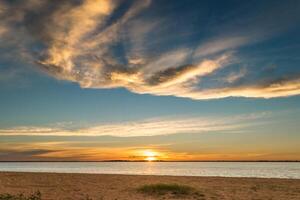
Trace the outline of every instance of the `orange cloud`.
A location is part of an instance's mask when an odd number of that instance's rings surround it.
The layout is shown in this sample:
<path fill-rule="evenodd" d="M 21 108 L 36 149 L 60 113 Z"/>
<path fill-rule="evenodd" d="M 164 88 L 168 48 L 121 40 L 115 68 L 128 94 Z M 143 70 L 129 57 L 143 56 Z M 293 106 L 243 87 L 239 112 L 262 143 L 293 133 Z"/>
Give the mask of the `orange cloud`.
<path fill-rule="evenodd" d="M 250 126 L 255 123 L 257 119 L 265 118 L 270 115 L 267 113 L 256 113 L 258 114 L 244 115 L 231 117 L 217 118 L 218 117 L 210 118 L 191 117 L 179 118 L 157 118 L 137 121 L 133 121 L 117 123 L 110 123 L 95 125 L 85 128 L 80 128 L 72 130 L 61 127 L 18 127 L 6 129 L 0 129 L 0 135 L 18 135 L 55 136 L 102 136 L 109 135 L 107 136 L 126 137 L 149 136 L 177 134 L 178 133 L 201 133 L 215 131 L 238 131 L 245 127 Z"/>
<path fill-rule="evenodd" d="M 23 58 L 36 66 L 49 75 L 58 79 L 70 81 L 77 83 L 83 88 L 113 88 L 122 87 L 139 94 L 167 95 L 197 99 L 209 99 L 229 97 L 245 97 L 264 98 L 283 97 L 299 94 L 299 74 L 283 74 L 277 77 L 262 77 L 257 80 L 248 79 L 240 84 L 233 84 L 247 76 L 244 71 L 229 71 L 225 75 L 220 72 L 231 65 L 241 63 L 237 55 L 237 48 L 262 40 L 264 34 L 259 35 L 259 30 L 252 35 L 240 30 L 235 34 L 224 33 L 224 35 L 217 34 L 208 38 L 199 44 L 189 45 L 183 44 L 171 49 L 163 50 L 159 48 L 150 52 L 145 47 L 150 41 L 147 36 L 153 32 L 160 32 L 160 28 L 168 24 L 169 19 L 156 18 L 151 20 L 139 16 L 151 5 L 151 0 L 143 1 L 133 1 L 124 12 L 117 18 L 112 17 L 121 5 L 122 1 L 104 0 L 85 0 L 78 3 L 71 1 L 63 1 L 58 6 L 49 1 L 28 0 L 18 4 L 0 3 L 0 17 L 4 20 L 0 21 L 0 34 L 4 38 L 0 48 L 9 44 L 13 47 L 14 54 L 18 53 Z M 215 75 L 214 82 L 207 85 L 205 81 Z M 123 53 L 115 53 L 115 48 L 125 48 Z M 41 49 L 35 50 L 28 48 L 33 46 Z M 169 38 L 164 34 L 162 38 Z"/>

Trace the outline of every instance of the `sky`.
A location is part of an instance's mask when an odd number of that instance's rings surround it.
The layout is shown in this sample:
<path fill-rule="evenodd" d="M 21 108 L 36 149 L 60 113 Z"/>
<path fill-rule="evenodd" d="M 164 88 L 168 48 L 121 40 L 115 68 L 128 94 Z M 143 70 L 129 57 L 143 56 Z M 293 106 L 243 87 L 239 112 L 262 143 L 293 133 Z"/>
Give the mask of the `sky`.
<path fill-rule="evenodd" d="M 240 1 L 234 0 L 202 0 L 68 0 L 0 0 L 0 161 L 9 161 L 132 160 L 300 160 L 300 0 L 279 1 L 259 0 Z"/>

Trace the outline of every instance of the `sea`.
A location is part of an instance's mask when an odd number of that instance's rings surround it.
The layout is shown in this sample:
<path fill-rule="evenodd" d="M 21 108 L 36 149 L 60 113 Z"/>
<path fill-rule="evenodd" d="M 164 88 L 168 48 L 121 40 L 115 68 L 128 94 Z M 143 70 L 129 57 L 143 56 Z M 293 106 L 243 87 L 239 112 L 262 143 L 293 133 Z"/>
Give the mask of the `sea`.
<path fill-rule="evenodd" d="M 116 174 L 139 175 L 160 175 L 183 176 L 204 176 L 227 177 L 247 177 L 270 178 L 300 179 L 300 162 L 0 162 L 0 172 L 44 172 L 67 173 L 78 173 L 101 174 Z"/>

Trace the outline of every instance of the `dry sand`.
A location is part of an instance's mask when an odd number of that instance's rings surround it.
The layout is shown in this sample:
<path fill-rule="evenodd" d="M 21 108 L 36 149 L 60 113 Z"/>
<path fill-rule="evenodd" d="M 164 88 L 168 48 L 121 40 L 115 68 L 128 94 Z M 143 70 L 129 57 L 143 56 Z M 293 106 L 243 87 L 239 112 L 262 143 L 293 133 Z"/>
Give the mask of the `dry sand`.
<path fill-rule="evenodd" d="M 15 194 L 22 193 L 29 194 L 39 190 L 42 194 L 42 200 L 85 200 L 87 195 L 94 200 L 131 200 L 154 199 L 176 199 L 227 200 L 251 200 L 300 200 L 300 180 L 286 179 L 272 179 L 250 178 L 233 178 L 211 177 L 186 177 L 164 176 L 149 176 L 127 175 L 111 175 L 89 174 L 70 174 L 48 173 L 18 173 L 2 172 L 0 175 L 0 194 L 5 193 Z M 178 196 L 171 195 L 153 196 L 143 194 L 137 191 L 137 188 L 145 184 L 152 184 L 155 183 L 174 183 L 188 185 L 194 187 L 200 195 Z"/>

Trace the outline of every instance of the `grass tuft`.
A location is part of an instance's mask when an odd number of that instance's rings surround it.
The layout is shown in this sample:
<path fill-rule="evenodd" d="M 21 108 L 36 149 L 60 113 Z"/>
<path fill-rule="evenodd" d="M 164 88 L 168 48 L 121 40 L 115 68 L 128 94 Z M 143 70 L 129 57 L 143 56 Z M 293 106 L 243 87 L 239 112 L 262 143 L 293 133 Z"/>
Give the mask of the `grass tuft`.
<path fill-rule="evenodd" d="M 0 200 L 41 200 L 41 194 L 39 191 L 31 195 L 27 196 L 26 196 L 23 194 L 14 195 L 8 194 L 0 194 Z"/>
<path fill-rule="evenodd" d="M 159 183 L 161 184 L 151 184 L 142 186 L 139 188 L 138 189 L 139 192 L 150 195 L 163 195 L 167 194 L 178 195 L 188 195 L 195 191 L 195 189 L 189 186 L 176 184 L 165 184 Z"/>

